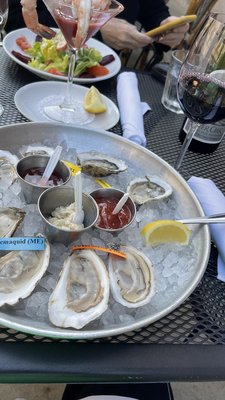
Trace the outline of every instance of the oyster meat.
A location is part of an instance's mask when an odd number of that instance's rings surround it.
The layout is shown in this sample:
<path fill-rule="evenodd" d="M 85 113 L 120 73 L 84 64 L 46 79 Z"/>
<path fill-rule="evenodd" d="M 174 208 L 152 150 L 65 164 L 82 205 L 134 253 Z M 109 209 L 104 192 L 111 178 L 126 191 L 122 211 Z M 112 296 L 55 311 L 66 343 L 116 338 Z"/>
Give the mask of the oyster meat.
<path fill-rule="evenodd" d="M 38 155 L 51 156 L 55 150 L 50 147 L 42 145 L 32 144 L 30 145 L 25 145 L 21 147 L 19 151 L 23 158 L 31 155 Z"/>
<path fill-rule="evenodd" d="M 8 151 L 2 150 L 0 150 L 0 180 L 3 179 L 8 179 L 12 184 L 15 179 L 16 181 L 17 176 L 15 167 L 17 163 L 19 160 L 16 155 L 13 154 Z"/>
<path fill-rule="evenodd" d="M 107 270 L 105 264 L 95 252 L 90 250 L 83 250 L 75 252 L 65 260 L 59 279 L 55 288 L 50 297 L 48 306 L 49 318 L 54 325 L 65 328 L 72 327 L 76 329 L 80 329 L 93 320 L 100 316 L 108 308 L 109 290 L 109 279 Z"/>
<path fill-rule="evenodd" d="M 167 197 L 172 194 L 172 187 L 166 182 L 160 178 L 156 176 L 149 176 L 151 177 L 146 176 L 145 178 L 136 178 L 131 181 L 127 188 L 127 191 L 130 195 L 135 203 L 140 205 L 145 203 L 151 201 L 162 199 Z"/>
<path fill-rule="evenodd" d="M 91 152 L 86 152 L 78 154 L 77 161 L 78 164 L 81 168 L 83 172 L 88 174 L 92 176 L 106 176 L 112 174 L 116 174 L 126 170 L 127 166 L 125 162 L 121 160 L 105 154 L 93 151 Z"/>
<path fill-rule="evenodd" d="M 0 236 L 1 238 L 8 237 L 12 236 L 15 231 L 20 224 L 23 220 L 25 216 L 25 212 L 22 210 L 18 208 L 12 207 L 4 207 L 0 208 Z"/>
<path fill-rule="evenodd" d="M 45 250 L 37 251 L 12 251 L 0 258 L 0 307 L 6 304 L 11 305 L 15 304 L 20 300 L 30 295 L 41 278 L 44 274 L 49 264 L 50 254 L 50 247 L 48 242 L 46 239 L 46 245 Z"/>
<path fill-rule="evenodd" d="M 120 246 L 120 250 L 126 254 L 127 258 L 124 259 L 110 255 L 109 258 L 109 272 L 111 292 L 115 300 L 124 306 L 131 308 L 136 308 L 144 305 L 148 303 L 154 294 L 155 290 L 155 283 L 154 270 L 151 261 L 143 253 L 132 247 L 128 246 Z"/>

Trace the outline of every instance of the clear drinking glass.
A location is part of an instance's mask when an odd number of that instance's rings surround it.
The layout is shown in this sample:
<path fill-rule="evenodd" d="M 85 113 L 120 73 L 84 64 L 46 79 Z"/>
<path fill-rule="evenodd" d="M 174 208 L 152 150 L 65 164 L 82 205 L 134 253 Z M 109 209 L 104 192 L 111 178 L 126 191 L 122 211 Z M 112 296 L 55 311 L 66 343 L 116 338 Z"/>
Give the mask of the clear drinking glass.
<path fill-rule="evenodd" d="M 190 49 L 187 57 L 181 68 L 178 80 L 178 84 L 177 93 L 179 102 L 182 109 L 191 122 L 191 128 L 187 134 L 180 153 L 175 165 L 175 169 L 179 169 L 191 141 L 196 131 L 200 124 L 221 124 L 225 125 L 225 14 L 215 13 L 210 13 L 201 30 Z"/>
<path fill-rule="evenodd" d="M 7 21 L 8 15 L 8 0 L 0 0 L 0 42 L 2 39 L 2 33 L 4 29 L 5 25 Z M 1 103 L 0 104 L 0 114 L 1 116 L 4 110 L 4 109 Z"/>
<path fill-rule="evenodd" d="M 181 66 L 187 54 L 187 50 L 173 50 L 171 54 L 171 59 L 169 67 L 167 74 L 163 92 L 161 101 L 164 107 L 169 110 L 175 113 L 179 114 L 183 114 L 183 111 L 182 111 L 179 103 L 177 97 L 177 82 Z"/>
<path fill-rule="evenodd" d="M 44 107 L 45 114 L 51 119 L 55 121 L 76 124 L 85 124 L 90 122 L 94 118 L 84 110 L 82 104 L 73 98 L 71 90 L 72 88 L 77 52 L 85 43 L 90 38 L 97 33 L 102 26 L 113 17 L 114 17 L 125 8 L 115 0 L 111 0 L 110 4 L 106 8 L 102 7 L 102 0 L 94 1 L 95 9 L 92 5 L 91 10 L 82 8 L 79 13 L 72 0 L 43 0 L 48 9 L 61 31 L 68 45 L 70 53 L 67 86 L 65 96 L 63 102 L 59 104 L 59 101 L 51 99 L 51 104 Z M 81 36 L 77 24 L 83 20 L 87 23 L 87 29 L 85 29 Z M 80 2 L 80 7 L 83 7 L 84 2 Z M 105 2 L 106 6 L 108 3 L 106 0 Z"/>

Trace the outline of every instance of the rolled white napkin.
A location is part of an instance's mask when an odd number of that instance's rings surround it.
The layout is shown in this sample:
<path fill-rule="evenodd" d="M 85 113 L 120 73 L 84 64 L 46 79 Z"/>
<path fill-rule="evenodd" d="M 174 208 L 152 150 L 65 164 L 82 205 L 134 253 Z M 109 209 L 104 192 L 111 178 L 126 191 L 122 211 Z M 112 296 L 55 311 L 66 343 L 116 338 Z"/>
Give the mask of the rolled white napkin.
<path fill-rule="evenodd" d="M 141 103 L 140 96 L 138 88 L 138 81 L 135 72 L 123 72 L 118 75 L 117 80 L 117 98 L 118 104 L 120 111 L 120 119 L 122 127 L 124 137 L 134 142 L 143 146 L 146 146 L 146 139 L 144 129 L 143 114 L 149 110 L 150 108 L 147 103 Z"/>
<path fill-rule="evenodd" d="M 206 215 L 216 214 L 225 212 L 225 197 L 221 191 L 217 187 L 212 180 L 208 179 L 201 178 L 193 176 L 187 181 L 190 187 L 196 195 L 199 200 Z M 212 239 L 216 245 L 219 253 L 217 265 L 217 278 L 224 282 L 225 282 L 225 224 L 210 224 L 209 227 L 211 233 Z"/>

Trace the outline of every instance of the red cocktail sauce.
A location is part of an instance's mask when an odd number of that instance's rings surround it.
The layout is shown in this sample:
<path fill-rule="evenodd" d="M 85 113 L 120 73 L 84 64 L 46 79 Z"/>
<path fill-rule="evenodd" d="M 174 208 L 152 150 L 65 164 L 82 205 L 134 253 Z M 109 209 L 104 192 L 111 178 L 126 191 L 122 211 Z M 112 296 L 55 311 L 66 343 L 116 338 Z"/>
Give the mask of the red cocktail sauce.
<path fill-rule="evenodd" d="M 110 229 L 117 229 L 122 228 L 128 224 L 131 220 L 132 215 L 130 210 L 128 206 L 125 204 L 120 211 L 116 214 L 111 214 L 119 200 L 113 199 L 98 198 L 94 200 L 97 202 L 99 209 L 99 218 L 96 225 L 101 228 Z"/>
<path fill-rule="evenodd" d="M 33 167 L 24 171 L 22 178 L 26 181 L 33 184 L 38 184 L 38 183 L 40 179 L 43 175 L 45 168 L 46 167 Z M 55 171 L 54 170 L 51 176 L 48 181 L 47 186 L 57 186 L 63 184 L 64 181 L 63 180 L 59 174 Z"/>
<path fill-rule="evenodd" d="M 71 6 L 62 6 L 60 10 L 56 9 L 54 12 L 54 18 L 57 24 L 61 30 L 68 44 L 74 49 L 74 40 L 76 36 L 77 30 L 77 18 L 74 18 L 72 11 L 73 11 Z M 90 37 L 94 36 L 105 23 L 109 18 L 109 13 L 103 11 L 99 11 L 94 13 L 89 22 L 89 26 L 87 36 L 82 39 L 86 42 Z M 82 46 L 85 43 L 81 43 Z"/>

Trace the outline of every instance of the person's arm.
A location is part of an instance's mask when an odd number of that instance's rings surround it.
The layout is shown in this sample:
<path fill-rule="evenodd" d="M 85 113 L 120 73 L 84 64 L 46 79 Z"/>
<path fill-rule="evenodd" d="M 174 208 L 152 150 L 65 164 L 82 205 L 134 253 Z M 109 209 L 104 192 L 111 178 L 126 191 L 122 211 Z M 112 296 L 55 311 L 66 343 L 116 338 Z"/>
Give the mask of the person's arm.
<path fill-rule="evenodd" d="M 187 23 L 183 25 L 182 25 L 179 27 L 175 28 L 167 33 L 159 37 L 158 41 L 157 42 L 168 46 L 171 48 L 173 48 L 180 44 L 189 28 L 189 24 Z M 160 25 L 173 21 L 177 19 L 177 17 L 173 16 L 171 16 L 162 21 Z"/>
<path fill-rule="evenodd" d="M 152 43 L 152 39 L 143 33 L 139 32 L 136 27 L 136 26 L 130 23 L 125 20 L 117 18 L 112 18 L 107 24 L 102 27 L 101 31 L 101 35 L 104 42 L 109 46 L 117 50 L 126 49 L 130 49 L 141 48 L 146 46 Z"/>
<path fill-rule="evenodd" d="M 117 17 L 111 20 L 100 30 L 101 36 L 96 37 L 104 42 L 109 46 L 117 50 L 142 48 L 152 43 L 152 39 L 148 38 L 143 32 L 139 32 L 134 24 L 137 19 L 147 31 L 157 26 L 165 19 L 169 16 L 169 11 L 163 0 L 133 0 L 132 4 L 126 0 L 122 0 L 122 3 L 125 7 L 124 11 Z M 167 50 L 170 48 L 163 43 L 156 46 L 160 49 Z"/>

